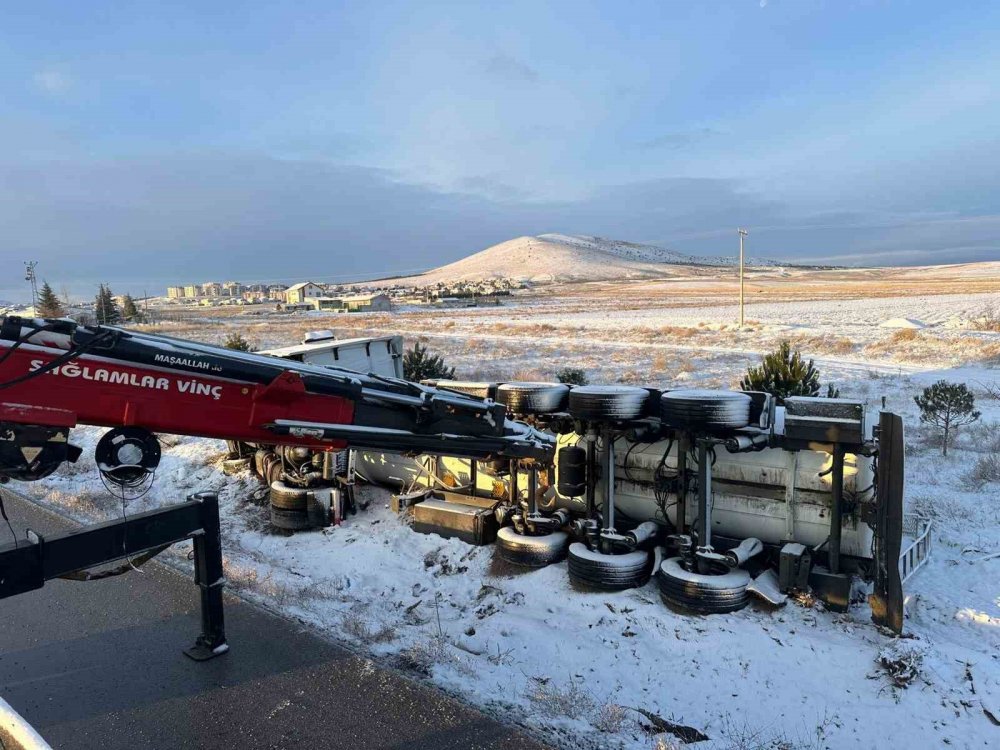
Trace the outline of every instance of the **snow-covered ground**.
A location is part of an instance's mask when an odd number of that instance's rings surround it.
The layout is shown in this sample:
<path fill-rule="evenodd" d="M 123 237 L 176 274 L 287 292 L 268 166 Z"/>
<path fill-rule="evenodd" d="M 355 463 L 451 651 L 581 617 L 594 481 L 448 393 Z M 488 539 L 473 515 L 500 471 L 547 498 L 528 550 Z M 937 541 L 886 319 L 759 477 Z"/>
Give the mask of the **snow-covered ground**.
<path fill-rule="evenodd" d="M 908 429 L 906 493 L 908 508 L 934 518 L 934 556 L 906 587 L 910 598 L 905 638 L 896 639 L 872 626 L 866 605 L 838 615 L 806 602 L 791 602 L 778 611 L 755 605 L 735 614 L 698 617 L 671 611 L 661 603 L 654 582 L 639 590 L 608 594 L 573 589 L 564 564 L 526 573 L 497 562 L 491 550 L 415 533 L 388 509 L 388 492 L 371 486 L 362 490 L 369 507 L 338 528 L 283 536 L 270 530 L 259 486 L 248 476 L 226 477 L 221 472 L 222 444 L 194 438 L 169 439 L 151 494 L 128 505 L 130 514 L 202 490 L 221 492 L 227 576 L 230 586 L 258 602 L 303 620 L 379 661 L 395 665 L 567 747 L 669 748 L 692 736 L 677 727 L 688 727 L 709 737 L 698 748 L 988 748 L 1000 742 L 1000 469 L 1000 405 L 985 392 L 1000 379 L 990 364 L 961 358 L 962 370 L 900 357 L 873 364 L 859 348 L 818 360 L 825 380 L 835 380 L 844 394 L 903 414 Z M 456 311 L 427 317 L 379 316 L 352 325 L 384 330 L 392 325 L 425 337 L 465 376 L 509 377 L 532 368 L 544 376 L 561 367 L 584 367 L 594 381 L 726 385 L 735 381 L 764 345 L 749 335 L 746 346 L 699 347 L 698 341 L 659 346 L 657 341 L 613 340 L 601 334 L 610 309 L 581 323 L 584 333 L 568 339 L 560 330 L 519 332 L 517 326 L 561 325 L 557 316 L 572 317 L 551 306 L 508 310 L 510 328 L 484 335 L 479 312 Z M 897 317 L 917 318 L 929 327 L 977 313 L 997 297 L 951 296 L 946 298 L 853 300 L 836 314 L 803 302 L 753 310 L 751 317 L 765 325 L 807 326 L 816 336 L 891 337 L 878 323 Z M 91 458 L 100 430 L 86 427 L 75 434 L 85 457 L 45 481 L 21 487 L 40 501 L 84 521 L 121 516 L 121 501 L 105 492 Z M 963 430 L 946 458 L 918 422 L 913 395 L 938 378 L 967 382 L 976 392 L 981 422 Z M 731 311 L 705 306 L 673 310 L 692 325 L 717 326 Z M 655 317 L 655 311 L 618 314 L 618 325 L 678 325 Z M 886 665 L 902 663 L 915 669 L 906 687 L 895 683 Z M 264 347 L 279 343 L 265 322 L 246 331 Z M 941 326 L 943 340 L 977 341 L 983 334 Z M 181 550 L 172 552 L 175 564 L 188 565 Z"/>

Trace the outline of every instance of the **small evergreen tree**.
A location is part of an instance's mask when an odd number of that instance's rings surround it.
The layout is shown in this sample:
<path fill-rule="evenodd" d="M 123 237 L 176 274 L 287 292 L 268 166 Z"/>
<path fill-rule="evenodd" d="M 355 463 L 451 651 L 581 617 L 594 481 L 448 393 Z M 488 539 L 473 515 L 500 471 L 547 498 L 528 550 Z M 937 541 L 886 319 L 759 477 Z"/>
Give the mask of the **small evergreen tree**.
<path fill-rule="evenodd" d="M 558 382 L 571 385 L 588 385 L 588 379 L 584 370 L 577 368 L 572 368 L 566 367 L 555 374 Z"/>
<path fill-rule="evenodd" d="M 792 351 L 789 341 L 782 341 L 777 350 L 764 356 L 759 366 L 749 368 L 740 385 L 743 391 L 760 391 L 772 394 L 780 406 L 789 396 L 801 396 L 818 397 L 821 390 L 818 372 L 812 360 L 805 361 L 798 350 Z M 839 393 L 833 386 L 829 386 L 827 396 Z"/>
<path fill-rule="evenodd" d="M 112 325 L 122 322 L 122 316 L 109 285 L 101 284 L 97 295 L 95 299 L 95 316 L 96 320 L 99 325 Z"/>
<path fill-rule="evenodd" d="M 144 322 L 144 317 L 142 313 L 137 307 L 133 298 L 128 293 L 124 297 L 121 313 L 124 320 L 130 322 Z"/>
<path fill-rule="evenodd" d="M 414 382 L 419 382 L 426 379 L 455 379 L 455 370 L 447 366 L 441 356 L 428 354 L 427 349 L 418 342 L 413 348 L 406 351 L 403 361 L 404 379 Z"/>
<path fill-rule="evenodd" d="M 976 421 L 981 416 L 981 412 L 975 410 L 975 400 L 974 395 L 965 384 L 955 383 L 940 380 L 923 390 L 923 394 L 913 397 L 920 410 L 920 422 L 939 428 L 943 435 L 943 455 L 947 455 L 949 441 L 958 428 Z"/>
<path fill-rule="evenodd" d="M 48 283 L 45 280 L 39 293 L 36 312 L 37 317 L 50 318 L 59 318 L 65 316 L 65 311 L 61 302 Z"/>
<path fill-rule="evenodd" d="M 254 352 L 255 350 L 247 339 L 237 332 L 233 332 L 228 335 L 224 343 L 225 348 L 236 351 L 247 352 Z"/>

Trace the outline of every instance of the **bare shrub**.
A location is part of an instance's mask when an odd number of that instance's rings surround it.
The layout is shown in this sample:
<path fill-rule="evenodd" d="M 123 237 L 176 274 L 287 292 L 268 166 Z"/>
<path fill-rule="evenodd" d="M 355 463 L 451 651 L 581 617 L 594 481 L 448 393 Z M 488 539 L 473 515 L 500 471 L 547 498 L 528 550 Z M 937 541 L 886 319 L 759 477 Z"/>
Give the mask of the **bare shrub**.
<path fill-rule="evenodd" d="M 541 382 L 547 380 L 546 376 L 538 369 L 520 369 L 513 374 L 513 380 L 523 382 Z"/>
<path fill-rule="evenodd" d="M 370 645 L 375 644 L 389 642 L 395 639 L 396 635 L 395 630 L 389 625 L 385 623 L 374 625 L 367 619 L 356 614 L 349 614 L 342 619 L 341 623 L 343 631 L 350 637 L 352 641 Z"/>
<path fill-rule="evenodd" d="M 984 308 L 982 316 L 968 321 L 969 328 L 979 331 L 1000 332 L 1000 313 L 994 305 L 990 304 Z"/>
<path fill-rule="evenodd" d="M 914 639 L 904 639 L 900 638 L 892 641 L 880 651 L 877 657 L 877 663 L 884 671 L 891 685 L 897 688 L 906 688 L 920 677 L 926 649 L 922 643 Z"/>
<path fill-rule="evenodd" d="M 565 717 L 576 719 L 594 710 L 594 701 L 584 688 L 583 681 L 572 677 L 565 687 L 560 687 L 552 682 L 551 678 L 541 677 L 533 677 L 529 680 L 526 696 L 540 714 L 553 718 Z"/>
<path fill-rule="evenodd" d="M 630 711 L 627 707 L 612 703 L 605 703 L 600 706 L 594 719 L 593 724 L 598 731 L 606 733 L 618 733 L 622 731 L 627 721 L 631 719 Z"/>
<path fill-rule="evenodd" d="M 652 367 L 654 371 L 661 372 L 666 370 L 669 364 L 669 357 L 664 353 L 657 353 L 652 360 Z"/>
<path fill-rule="evenodd" d="M 1000 400 L 1000 382 L 994 381 L 977 381 L 975 385 L 978 385 L 982 396 L 989 399 L 996 400 Z"/>
<path fill-rule="evenodd" d="M 987 484 L 1000 482 L 1000 455 L 991 454 L 979 457 L 973 465 L 966 473 L 963 478 L 963 484 L 968 490 L 979 490 Z"/>
<path fill-rule="evenodd" d="M 449 660 L 451 656 L 447 651 L 442 640 L 436 639 L 416 643 L 409 646 L 400 652 L 395 659 L 400 668 L 420 674 L 427 677 L 431 676 L 435 665 Z"/>
<path fill-rule="evenodd" d="M 805 737 L 801 732 L 794 734 L 768 726 L 752 727 L 744 716 L 737 720 L 728 714 L 722 718 L 720 731 L 722 735 L 718 747 L 728 750 L 820 750 L 828 747 L 827 736 L 831 726 L 838 726 L 836 716 L 824 715 L 814 728 L 808 729 Z"/>

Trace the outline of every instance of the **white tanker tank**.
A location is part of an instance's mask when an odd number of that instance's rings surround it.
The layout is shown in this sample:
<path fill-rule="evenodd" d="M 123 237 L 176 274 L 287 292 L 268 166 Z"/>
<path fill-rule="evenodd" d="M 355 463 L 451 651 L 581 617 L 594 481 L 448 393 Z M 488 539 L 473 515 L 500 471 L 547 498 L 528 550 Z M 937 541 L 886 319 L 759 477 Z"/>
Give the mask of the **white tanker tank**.
<path fill-rule="evenodd" d="M 781 447 L 732 454 L 718 445 L 712 470 L 712 534 L 739 539 L 754 537 L 772 545 L 792 541 L 817 548 L 829 538 L 832 500 L 832 456 L 827 447 L 807 442 L 793 450 Z M 622 436 L 615 443 L 615 511 L 634 523 L 651 520 L 677 526 L 676 509 L 677 441 L 633 442 Z M 430 487 L 468 489 L 472 474 L 468 459 L 419 457 L 411 458 L 393 454 L 360 452 L 357 471 L 370 481 L 402 488 Z M 873 500 L 875 477 L 871 458 L 853 453 L 845 453 L 841 552 L 856 558 L 872 557 L 873 531 L 862 519 L 861 508 Z M 481 462 L 476 470 L 476 490 L 482 496 L 507 497 L 510 486 L 509 475 Z M 585 510 L 584 499 L 559 496 L 552 476 L 540 476 L 541 508 L 563 507 L 581 513 Z M 685 519 L 688 529 L 694 524 L 699 508 L 688 492 Z M 559 449 L 584 443 L 586 439 L 574 433 L 559 436 Z M 784 436 L 784 407 L 777 407 L 774 434 Z M 604 503 L 603 482 L 597 482 L 595 501 L 600 509 Z M 871 427 L 862 416 L 863 439 L 871 438 Z M 526 473 L 520 473 L 518 487 L 526 488 Z M 691 472 L 697 460 L 690 454 L 686 465 Z M 559 473 L 559 453 L 555 471 Z"/>

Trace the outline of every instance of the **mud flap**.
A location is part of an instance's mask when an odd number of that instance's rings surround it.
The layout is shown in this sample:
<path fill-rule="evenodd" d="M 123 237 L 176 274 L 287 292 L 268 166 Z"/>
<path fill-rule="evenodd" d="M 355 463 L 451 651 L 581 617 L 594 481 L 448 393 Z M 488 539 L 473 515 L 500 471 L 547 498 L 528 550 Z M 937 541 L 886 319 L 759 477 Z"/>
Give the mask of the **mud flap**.
<path fill-rule="evenodd" d="M 875 515 L 875 565 L 874 590 L 870 598 L 873 622 L 901 634 L 903 627 L 903 598 L 902 583 L 899 571 L 899 556 L 901 547 L 903 527 L 904 450 L 902 417 L 889 412 L 880 412 L 877 482 L 877 505 Z"/>

